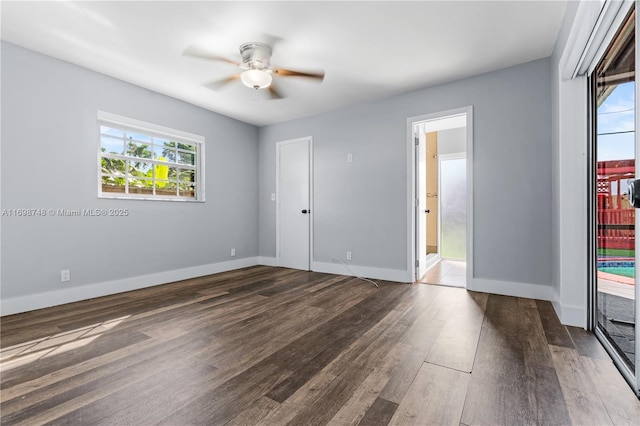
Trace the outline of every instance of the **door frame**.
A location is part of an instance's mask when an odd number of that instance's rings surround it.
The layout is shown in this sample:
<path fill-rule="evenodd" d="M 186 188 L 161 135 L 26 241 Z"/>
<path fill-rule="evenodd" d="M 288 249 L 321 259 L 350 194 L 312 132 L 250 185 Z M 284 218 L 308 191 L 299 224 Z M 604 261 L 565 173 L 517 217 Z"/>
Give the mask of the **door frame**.
<path fill-rule="evenodd" d="M 314 221 L 314 217 L 315 213 L 313 191 L 314 186 L 313 181 L 313 136 L 304 137 L 276 142 L 276 205 L 276 266 L 280 266 L 280 232 L 281 228 L 280 219 L 280 205 L 279 201 L 280 195 L 280 153 L 281 147 L 285 145 L 303 142 L 307 142 L 309 155 L 308 157 L 309 183 L 308 193 L 309 195 L 309 204 L 308 209 L 310 210 L 309 217 L 309 247 L 308 270 L 311 270 L 312 259 L 314 258 L 313 253 L 314 241 L 313 237 Z"/>
<path fill-rule="evenodd" d="M 417 176 L 415 146 L 413 131 L 414 124 L 419 122 L 437 120 L 457 115 L 466 114 L 466 153 L 467 163 L 466 167 L 467 175 L 466 179 L 467 187 L 467 204 L 466 243 L 467 253 L 466 288 L 472 288 L 473 272 L 473 105 L 407 118 L 407 126 L 406 130 L 407 138 L 407 206 L 409 206 L 407 216 L 407 269 L 412 282 L 419 280 L 416 263 L 417 258 L 416 247 L 417 243 L 416 226 L 417 213 L 416 206 L 417 189 L 416 180 Z"/>
<path fill-rule="evenodd" d="M 612 8 L 603 11 L 602 15 L 606 17 L 610 25 L 604 27 L 594 37 L 599 43 L 599 47 L 589 60 L 584 66 L 587 79 L 586 89 L 588 94 L 586 98 L 588 115 L 586 122 L 588 130 L 587 149 L 587 177 L 588 181 L 587 202 L 587 221 L 588 225 L 587 234 L 588 251 L 587 260 L 587 329 L 592 330 L 636 395 L 640 397 L 640 327 L 636 326 L 640 316 L 640 295 L 637 288 L 640 283 L 640 270 L 637 266 L 640 250 L 640 238 L 635 237 L 635 256 L 636 260 L 635 281 L 635 319 L 636 323 L 635 332 L 635 368 L 631 369 L 626 363 L 613 345 L 604 334 L 597 325 L 596 315 L 597 309 L 597 228 L 596 212 L 597 162 L 596 148 L 597 150 L 596 119 L 597 109 L 593 107 L 593 74 L 634 3 L 633 1 L 625 1 L 620 3 L 618 8 Z M 639 129 L 640 121 L 638 113 L 640 105 L 640 85 L 638 80 L 635 80 L 635 116 L 634 120 L 635 136 L 635 174 L 637 179 L 640 174 L 640 133 Z M 638 47 L 640 43 L 640 34 L 638 30 L 640 23 L 640 11 L 636 6 L 635 27 L 635 59 L 636 69 L 640 61 L 640 53 Z M 635 230 L 640 229 L 640 210 L 636 210 L 635 219 Z M 597 33 L 597 26 L 593 33 Z"/>

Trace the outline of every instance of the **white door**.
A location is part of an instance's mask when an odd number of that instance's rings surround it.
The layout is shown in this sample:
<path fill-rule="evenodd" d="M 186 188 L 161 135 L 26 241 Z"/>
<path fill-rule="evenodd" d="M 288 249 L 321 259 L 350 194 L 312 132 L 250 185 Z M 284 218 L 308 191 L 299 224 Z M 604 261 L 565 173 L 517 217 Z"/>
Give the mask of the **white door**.
<path fill-rule="evenodd" d="M 416 168 L 417 172 L 416 177 L 416 223 L 417 231 L 416 247 L 417 271 L 416 275 L 418 280 L 425 274 L 427 265 L 427 214 L 426 209 L 427 203 L 426 190 L 427 174 L 426 151 L 426 137 L 421 125 L 417 125 L 414 134 L 414 139 L 416 143 Z"/>
<path fill-rule="evenodd" d="M 277 248 L 277 261 L 279 266 L 304 270 L 310 270 L 311 212 L 310 192 L 311 148 L 311 138 L 281 142 L 277 144 Z"/>

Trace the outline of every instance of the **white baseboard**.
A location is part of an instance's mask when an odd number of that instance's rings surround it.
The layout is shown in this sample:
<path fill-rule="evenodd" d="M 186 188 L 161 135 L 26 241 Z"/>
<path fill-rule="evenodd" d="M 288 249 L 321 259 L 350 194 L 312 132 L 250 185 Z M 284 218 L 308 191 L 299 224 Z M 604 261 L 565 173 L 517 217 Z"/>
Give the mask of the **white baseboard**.
<path fill-rule="evenodd" d="M 259 265 L 272 266 L 277 266 L 277 259 L 274 257 L 259 256 L 258 259 L 258 263 Z"/>
<path fill-rule="evenodd" d="M 560 318 L 561 323 L 565 325 L 579 327 L 586 329 L 587 325 L 587 312 L 585 308 L 578 306 L 562 305 L 562 314 Z"/>
<path fill-rule="evenodd" d="M 577 306 L 562 305 L 559 301 L 552 301 L 553 305 L 557 315 L 563 325 L 578 327 L 586 329 L 586 311 L 583 307 Z"/>
<path fill-rule="evenodd" d="M 543 285 L 480 279 L 475 278 L 471 280 L 471 285 L 467 284 L 467 289 L 475 291 L 512 296 L 536 299 L 550 301 L 561 323 L 565 325 L 585 328 L 586 314 L 584 307 L 576 306 L 564 305 L 559 302 L 559 296 L 553 287 Z"/>
<path fill-rule="evenodd" d="M 473 278 L 470 281 L 468 278 L 466 289 L 475 291 L 502 295 L 536 299 L 550 301 L 554 301 L 554 291 L 552 286 L 504 281 Z"/>
<path fill-rule="evenodd" d="M 67 288 L 41 293 L 0 300 L 0 315 L 8 315 L 109 295 L 172 282 L 258 265 L 276 266 L 276 258 L 260 256 L 192 267 L 156 273 L 76 287 Z M 467 286 L 469 290 L 552 301 L 554 307 L 562 324 L 580 327 L 584 327 L 586 315 L 583 307 L 562 305 L 558 301 L 554 289 L 550 286 L 481 279 L 474 278 Z M 341 263 L 312 262 L 311 271 L 344 275 L 349 275 L 389 281 L 409 283 L 413 280 L 410 271 L 387 269 L 355 265 L 346 266 Z"/>
<path fill-rule="evenodd" d="M 145 275 L 69 288 L 0 300 L 0 311 L 2 315 L 7 315 L 94 298 L 167 283 L 253 266 L 259 264 L 259 257 L 252 257 L 216 263 L 156 273 Z"/>
<path fill-rule="evenodd" d="M 412 273 L 404 270 L 385 269 L 381 268 L 353 265 L 348 264 L 348 267 L 339 262 L 334 263 L 318 262 L 311 262 L 311 270 L 317 272 L 364 277 L 366 278 L 375 279 L 398 282 L 408 283 L 412 283 Z"/>

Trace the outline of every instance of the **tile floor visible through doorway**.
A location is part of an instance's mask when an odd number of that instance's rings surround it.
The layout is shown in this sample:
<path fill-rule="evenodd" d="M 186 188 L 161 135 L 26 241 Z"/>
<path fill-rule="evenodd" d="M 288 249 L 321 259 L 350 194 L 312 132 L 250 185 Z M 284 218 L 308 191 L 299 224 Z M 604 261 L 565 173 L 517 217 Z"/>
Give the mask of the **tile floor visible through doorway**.
<path fill-rule="evenodd" d="M 425 274 L 418 282 L 425 283 L 461 287 L 466 287 L 466 262 L 462 261 L 442 260 L 427 270 Z"/>

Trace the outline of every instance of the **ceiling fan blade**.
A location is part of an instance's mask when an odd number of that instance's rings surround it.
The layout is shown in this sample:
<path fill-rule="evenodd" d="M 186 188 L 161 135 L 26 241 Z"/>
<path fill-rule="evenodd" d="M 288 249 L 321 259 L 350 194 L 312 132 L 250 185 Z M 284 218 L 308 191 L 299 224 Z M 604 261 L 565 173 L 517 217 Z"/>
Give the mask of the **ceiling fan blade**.
<path fill-rule="evenodd" d="M 316 79 L 322 81 L 325 75 L 324 72 L 305 72 L 286 69 L 280 68 L 274 68 L 272 72 L 279 76 L 291 76 L 311 78 Z"/>
<path fill-rule="evenodd" d="M 273 83 L 270 86 L 269 84 L 268 90 L 271 96 L 271 99 L 281 99 L 284 97 L 281 92 L 277 89 Z"/>
<path fill-rule="evenodd" d="M 240 63 L 224 57 L 216 55 L 194 46 L 190 46 L 183 51 L 183 55 L 197 58 L 210 60 L 221 61 L 229 63 L 240 67 Z"/>
<path fill-rule="evenodd" d="M 204 86 L 212 90 L 219 90 L 226 86 L 228 84 L 236 80 L 237 80 L 241 79 L 239 74 L 221 79 L 214 80 L 203 84 L 203 86 Z"/>

